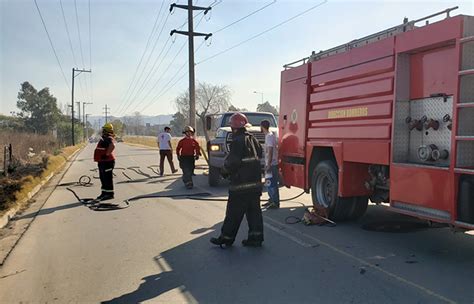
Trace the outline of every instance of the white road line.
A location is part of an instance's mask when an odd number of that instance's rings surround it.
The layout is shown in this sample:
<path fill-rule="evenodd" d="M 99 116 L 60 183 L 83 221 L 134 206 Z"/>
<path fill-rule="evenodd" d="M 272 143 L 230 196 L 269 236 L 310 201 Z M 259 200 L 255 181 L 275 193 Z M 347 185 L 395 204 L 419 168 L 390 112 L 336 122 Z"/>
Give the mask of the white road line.
<path fill-rule="evenodd" d="M 404 283 L 426 293 L 427 294 L 444 302 L 452 304 L 456 303 L 456 301 L 443 296 L 430 289 L 402 277 L 398 275 L 369 262 L 352 254 L 315 237 L 302 232 L 292 227 L 288 227 L 288 229 L 294 232 L 304 236 L 309 239 L 313 240 L 326 247 L 348 258 L 356 261 L 359 263 L 376 271 L 378 271 L 394 279 Z M 266 219 L 275 223 L 279 222 L 267 216 L 265 216 Z"/>

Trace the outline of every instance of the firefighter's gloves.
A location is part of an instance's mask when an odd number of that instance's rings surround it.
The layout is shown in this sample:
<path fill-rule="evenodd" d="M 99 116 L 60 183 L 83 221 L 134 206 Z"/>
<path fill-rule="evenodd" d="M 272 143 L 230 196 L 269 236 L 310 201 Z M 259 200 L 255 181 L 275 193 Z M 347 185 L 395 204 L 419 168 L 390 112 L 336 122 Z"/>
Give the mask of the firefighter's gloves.
<path fill-rule="evenodd" d="M 195 157 L 195 160 L 197 160 L 199 159 L 199 155 L 195 155 L 194 159 Z"/>

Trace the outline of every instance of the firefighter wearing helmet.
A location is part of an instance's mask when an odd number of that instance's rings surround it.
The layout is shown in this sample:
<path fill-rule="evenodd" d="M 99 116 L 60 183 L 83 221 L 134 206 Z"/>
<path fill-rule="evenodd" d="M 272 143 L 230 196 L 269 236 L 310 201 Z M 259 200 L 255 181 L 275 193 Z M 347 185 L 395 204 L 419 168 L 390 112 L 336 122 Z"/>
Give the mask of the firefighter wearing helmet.
<path fill-rule="evenodd" d="M 102 129 L 102 136 L 95 149 L 94 154 L 94 161 L 98 163 L 99 175 L 101 183 L 101 194 L 96 198 L 100 200 L 105 200 L 114 198 L 113 174 L 113 170 L 115 165 L 115 157 L 113 152 L 115 148 L 114 139 L 114 134 L 113 125 L 110 123 L 106 123 Z"/>
<path fill-rule="evenodd" d="M 195 165 L 195 161 L 198 160 L 200 155 L 201 156 L 199 143 L 194 139 L 194 128 L 190 126 L 185 126 L 183 133 L 186 136 L 180 140 L 177 145 L 176 152 L 179 162 L 181 168 L 183 173 L 182 179 L 184 184 L 187 189 L 193 189 L 193 182 L 192 178 L 194 171 Z"/>
<path fill-rule="evenodd" d="M 229 153 L 224 164 L 224 169 L 230 177 L 230 185 L 225 219 L 222 227 L 220 236 L 216 238 L 211 238 L 210 242 L 216 245 L 222 246 L 223 245 L 228 246 L 232 245 L 238 232 L 243 216 L 246 215 L 249 227 L 248 238 L 242 241 L 243 246 L 260 247 L 263 241 L 263 222 L 260 204 L 260 197 L 262 193 L 260 157 L 262 157 L 262 148 L 258 141 L 245 129 L 248 124 L 247 117 L 241 113 L 234 113 L 230 119 L 230 123 L 232 130 L 232 140 Z"/>

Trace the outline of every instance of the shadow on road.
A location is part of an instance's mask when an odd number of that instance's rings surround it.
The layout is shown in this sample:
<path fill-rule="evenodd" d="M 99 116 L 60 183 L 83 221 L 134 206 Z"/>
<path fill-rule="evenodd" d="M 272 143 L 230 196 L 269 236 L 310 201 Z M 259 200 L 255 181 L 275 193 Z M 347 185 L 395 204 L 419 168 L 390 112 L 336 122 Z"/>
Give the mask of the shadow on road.
<path fill-rule="evenodd" d="M 75 203 L 71 203 L 55 207 L 41 209 L 39 212 L 35 212 L 15 217 L 14 220 L 20 220 L 29 218 L 33 218 L 37 216 L 42 216 L 54 213 L 54 212 L 73 208 L 80 206 L 84 205 L 83 204 L 79 202 L 73 202 Z"/>

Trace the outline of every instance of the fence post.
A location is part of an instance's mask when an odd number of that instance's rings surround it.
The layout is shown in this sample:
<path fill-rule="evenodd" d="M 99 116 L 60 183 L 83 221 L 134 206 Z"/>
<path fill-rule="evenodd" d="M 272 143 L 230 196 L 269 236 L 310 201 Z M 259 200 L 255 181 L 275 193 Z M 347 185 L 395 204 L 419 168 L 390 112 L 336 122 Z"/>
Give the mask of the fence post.
<path fill-rule="evenodd" d="M 4 156 L 3 161 L 4 159 L 3 164 L 3 173 L 5 177 L 8 177 L 7 162 L 7 157 L 8 153 L 7 152 L 8 146 L 4 145 L 6 146 L 3 146 L 3 152 Z"/>

